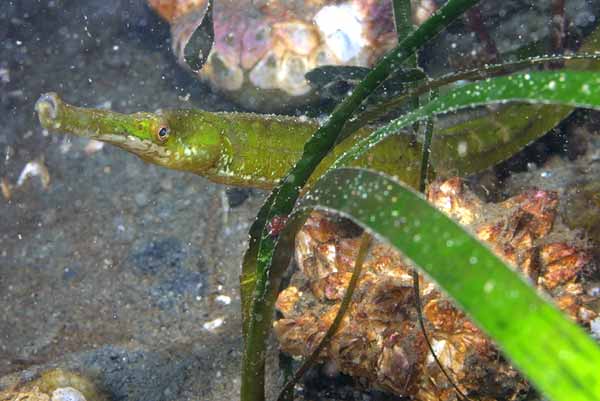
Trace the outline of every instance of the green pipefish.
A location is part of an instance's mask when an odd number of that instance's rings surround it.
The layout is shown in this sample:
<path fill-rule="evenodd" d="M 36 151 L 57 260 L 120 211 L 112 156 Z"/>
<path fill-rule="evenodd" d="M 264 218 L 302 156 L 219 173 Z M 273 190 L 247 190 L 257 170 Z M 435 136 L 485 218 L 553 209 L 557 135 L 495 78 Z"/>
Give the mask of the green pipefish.
<path fill-rule="evenodd" d="M 178 170 L 195 173 L 215 182 L 231 185 L 269 189 L 273 188 L 302 154 L 304 144 L 318 127 L 318 122 L 313 119 L 244 113 L 210 112 L 192 109 L 164 110 L 154 113 L 141 112 L 132 114 L 121 114 L 106 110 L 80 108 L 65 103 L 54 92 L 41 95 L 35 106 L 42 126 L 47 129 L 71 134 L 112 144 L 138 156 L 147 162 Z M 490 166 L 506 158 L 550 129 L 570 112 L 570 107 L 516 105 L 504 108 L 502 112 L 469 121 L 440 131 L 432 146 L 432 160 L 439 175 L 458 174 L 469 174 Z M 418 184 L 422 145 L 412 135 L 400 134 L 388 138 L 351 164 L 385 172 L 414 187 Z M 313 175 L 313 182 L 338 157 L 358 140 L 372 133 L 372 128 L 363 128 L 339 144 L 321 163 Z"/>

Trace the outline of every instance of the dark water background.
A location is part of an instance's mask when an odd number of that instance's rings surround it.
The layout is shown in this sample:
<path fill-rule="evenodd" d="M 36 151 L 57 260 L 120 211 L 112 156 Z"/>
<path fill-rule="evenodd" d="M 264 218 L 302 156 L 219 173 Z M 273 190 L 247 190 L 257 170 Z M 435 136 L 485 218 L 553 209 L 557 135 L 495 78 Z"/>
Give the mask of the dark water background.
<path fill-rule="evenodd" d="M 86 153 L 87 141 L 50 134 L 41 129 L 32 109 L 41 92 L 56 91 L 69 103 L 126 112 L 193 106 L 211 110 L 232 110 L 234 106 L 209 90 L 176 65 L 169 48 L 169 28 L 141 1 L 100 0 L 0 1 L 0 177 L 13 186 L 11 199 L 0 199 L 0 377 L 28 369 L 27 375 L 50 363 L 94 374 L 115 399 L 144 400 L 198 399 L 219 400 L 238 398 L 240 352 L 241 348 L 238 285 L 239 266 L 249 226 L 264 194 L 226 193 L 226 189 L 202 178 L 149 165 L 128 154 L 108 146 L 91 154 Z M 21 172 L 32 160 L 44 165 L 51 180 L 45 187 L 37 175 L 16 187 Z M 442 37 L 437 48 L 448 50 L 454 38 Z M 461 46 L 467 50 L 475 40 L 467 35 Z M 593 12 L 579 17 L 584 21 L 599 14 Z M 547 24 L 548 15 L 539 14 L 541 25 Z M 495 3 L 487 3 L 488 12 L 494 12 Z M 444 60 L 444 52 L 429 52 Z"/>

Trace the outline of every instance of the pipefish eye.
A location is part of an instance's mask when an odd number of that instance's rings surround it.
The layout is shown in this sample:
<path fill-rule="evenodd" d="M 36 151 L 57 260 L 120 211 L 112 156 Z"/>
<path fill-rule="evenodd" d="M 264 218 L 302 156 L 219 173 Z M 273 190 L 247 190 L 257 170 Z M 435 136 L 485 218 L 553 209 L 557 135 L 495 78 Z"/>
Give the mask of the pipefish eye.
<path fill-rule="evenodd" d="M 169 128 L 165 126 L 161 126 L 157 132 L 157 139 L 161 142 L 162 142 L 166 141 L 169 136 L 170 133 L 170 129 Z"/>

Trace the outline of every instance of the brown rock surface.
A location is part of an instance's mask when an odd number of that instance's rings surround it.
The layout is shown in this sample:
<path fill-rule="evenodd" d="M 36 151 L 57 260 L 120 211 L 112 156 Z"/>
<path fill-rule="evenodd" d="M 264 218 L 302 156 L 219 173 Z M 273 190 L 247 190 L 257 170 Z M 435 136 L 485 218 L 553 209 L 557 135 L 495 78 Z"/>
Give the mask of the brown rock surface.
<path fill-rule="evenodd" d="M 386 245 L 379 243 L 372 246 L 350 308 L 340 328 L 319 360 L 333 363 L 339 371 L 357 377 L 371 386 L 420 400 L 458 400 L 458 396 L 430 354 L 423 334 L 418 324 L 411 268 L 396 251 Z M 582 240 L 578 240 L 576 232 L 568 230 L 557 216 L 558 199 L 556 193 L 531 189 L 498 204 L 481 202 L 458 178 L 431 185 L 429 198 L 436 206 L 468 227 L 482 240 L 489 244 L 496 253 L 512 264 L 542 291 L 550 295 L 564 312 L 580 324 L 588 325 L 598 314 L 590 306 L 594 298 L 586 294 L 586 277 L 595 270 L 595 265 Z M 297 236 L 296 257 L 300 270 L 293 279 L 291 286 L 280 294 L 277 305 L 284 318 L 275 323 L 275 331 L 283 351 L 296 356 L 308 356 L 321 340 L 335 316 L 350 278 L 359 243 L 359 238 L 343 234 L 343 229 L 324 216 L 315 212 Z M 529 390 L 529 385 L 504 359 L 492 342 L 428 280 L 421 278 L 421 298 L 426 329 L 438 359 L 463 392 L 480 400 L 513 400 Z"/>

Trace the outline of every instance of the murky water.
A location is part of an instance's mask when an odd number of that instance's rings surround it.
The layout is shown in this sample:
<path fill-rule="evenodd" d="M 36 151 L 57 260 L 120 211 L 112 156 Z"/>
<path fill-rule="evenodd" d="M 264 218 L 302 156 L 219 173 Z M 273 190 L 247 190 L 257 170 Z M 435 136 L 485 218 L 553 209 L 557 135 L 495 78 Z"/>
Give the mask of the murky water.
<path fill-rule="evenodd" d="M 0 202 L 0 373 L 1 387 L 53 366 L 85 372 L 114 400 L 238 399 L 241 349 L 238 277 L 248 229 L 266 193 L 256 190 L 232 190 L 197 176 L 150 165 L 119 149 L 47 132 L 40 127 L 33 105 L 43 92 L 54 91 L 71 104 L 110 109 L 121 112 L 194 107 L 212 111 L 232 111 L 240 107 L 195 78 L 178 65 L 170 49 L 169 28 L 143 1 L 95 0 L 4 0 L 0 5 L 0 178 L 4 190 Z M 558 192 L 568 200 L 561 208 L 562 218 L 575 227 L 577 241 L 600 241 L 596 212 L 599 208 L 597 177 L 600 148 L 598 115 L 579 111 L 559 126 L 552 136 L 539 141 L 501 167 L 472 178 L 473 188 L 486 199 L 500 200 L 532 186 Z M 483 28 L 494 34 L 499 51 L 514 51 L 526 43 L 548 39 L 549 1 L 535 10 L 521 1 L 506 2 L 498 19 L 492 19 L 497 3 L 482 1 Z M 460 22 L 422 53 L 428 71 L 435 74 L 453 67 L 468 65 L 490 45 L 471 33 L 475 26 Z M 600 13 L 598 1 L 567 2 L 570 38 L 575 43 L 590 33 Z M 342 385 L 329 399 L 377 399 L 377 393 L 354 392 Z"/>
<path fill-rule="evenodd" d="M 187 391 L 204 399 L 236 398 L 240 346 L 239 301 L 237 290 L 239 263 L 248 225 L 258 204 L 254 200 L 225 212 L 222 206 L 227 199 L 223 188 L 201 178 L 152 166 L 109 146 L 102 149 L 89 148 L 88 141 L 47 134 L 40 127 L 32 107 L 42 92 L 55 91 L 73 104 L 105 107 L 124 112 L 155 110 L 161 107 L 191 107 L 190 96 L 195 107 L 225 110 L 232 107 L 177 66 L 170 52 L 168 27 L 142 1 L 19 1 L 0 4 L 1 66 L 3 73 L 1 89 L 0 175 L 12 186 L 11 197 L 0 202 L 0 249 L 2 313 L 0 320 L 0 376 L 54 361 L 68 367 L 116 372 L 101 381 L 110 386 L 113 398 L 166 399 Z M 25 167 L 36 161 L 49 177 L 46 184 L 35 174 L 17 184 Z M 203 325 L 220 319 L 223 324 L 207 331 Z M 231 297 L 229 304 L 216 301 L 218 295 Z M 197 372 L 186 380 L 187 370 Z"/>

